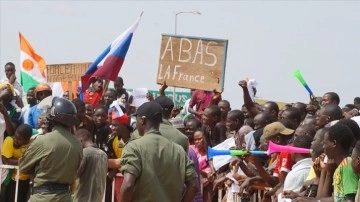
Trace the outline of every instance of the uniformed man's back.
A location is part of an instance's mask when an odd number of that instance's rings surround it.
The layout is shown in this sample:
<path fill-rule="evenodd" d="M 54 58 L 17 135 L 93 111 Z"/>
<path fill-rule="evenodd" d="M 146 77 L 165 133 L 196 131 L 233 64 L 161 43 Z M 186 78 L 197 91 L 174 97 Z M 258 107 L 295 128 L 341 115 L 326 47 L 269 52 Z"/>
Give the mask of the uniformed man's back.
<path fill-rule="evenodd" d="M 140 138 L 129 142 L 127 146 L 124 148 L 122 158 L 122 170 L 133 174 L 138 177 L 133 201 L 181 201 L 186 177 L 187 178 L 194 177 L 195 174 L 193 164 L 188 158 L 186 153 L 183 148 L 179 145 L 170 141 L 161 135 L 159 131 L 149 131 L 147 134 Z M 193 169 L 186 169 L 190 166 Z"/>
<path fill-rule="evenodd" d="M 20 169 L 23 173 L 34 175 L 34 185 L 30 199 L 30 201 L 43 202 L 68 202 L 72 201 L 70 193 L 70 186 L 75 180 L 76 172 L 80 164 L 82 157 L 82 147 L 78 139 L 70 133 L 70 128 L 74 127 L 77 121 L 76 116 L 76 108 L 71 102 L 63 98 L 54 97 L 53 99 L 51 108 L 47 111 L 47 118 L 52 126 L 53 125 L 51 132 L 39 136 L 33 141 L 25 152 L 19 163 Z"/>

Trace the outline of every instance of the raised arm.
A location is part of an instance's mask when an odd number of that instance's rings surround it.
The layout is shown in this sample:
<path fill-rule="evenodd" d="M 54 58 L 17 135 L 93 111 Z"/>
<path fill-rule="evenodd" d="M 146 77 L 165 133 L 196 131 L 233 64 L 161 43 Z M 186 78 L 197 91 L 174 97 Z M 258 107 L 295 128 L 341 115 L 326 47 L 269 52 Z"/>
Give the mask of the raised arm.
<path fill-rule="evenodd" d="M 249 112 L 250 117 L 254 118 L 260 112 L 256 107 L 251 98 L 247 87 L 247 82 L 245 80 L 241 80 L 239 83 L 239 85 L 243 90 L 243 97 L 245 106 Z"/>
<path fill-rule="evenodd" d="M 0 113 L 3 114 L 4 119 L 6 127 L 6 133 L 9 135 L 14 135 L 14 127 L 12 123 L 6 108 L 3 104 L 0 104 Z"/>

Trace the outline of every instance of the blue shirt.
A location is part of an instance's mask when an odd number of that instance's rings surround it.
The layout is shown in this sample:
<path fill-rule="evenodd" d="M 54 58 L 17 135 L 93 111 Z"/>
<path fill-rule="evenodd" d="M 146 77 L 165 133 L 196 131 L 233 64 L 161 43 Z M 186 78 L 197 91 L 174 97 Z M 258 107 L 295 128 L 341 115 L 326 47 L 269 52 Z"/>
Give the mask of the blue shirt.
<path fill-rule="evenodd" d="M 39 105 L 34 105 L 34 106 L 30 108 L 30 110 L 28 118 L 28 123 L 33 129 L 37 129 L 38 118 L 39 118 L 43 111 L 40 109 L 36 107 Z"/>

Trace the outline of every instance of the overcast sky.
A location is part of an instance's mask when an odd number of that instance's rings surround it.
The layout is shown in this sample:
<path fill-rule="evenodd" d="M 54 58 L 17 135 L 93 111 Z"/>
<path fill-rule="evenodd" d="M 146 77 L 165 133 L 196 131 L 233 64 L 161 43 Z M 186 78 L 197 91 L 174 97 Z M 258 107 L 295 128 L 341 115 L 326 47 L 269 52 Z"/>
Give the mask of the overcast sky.
<path fill-rule="evenodd" d="M 39 55 L 43 56 L 47 64 L 53 64 L 79 62 L 92 62 L 110 43 L 133 23 L 142 11 L 144 12 L 140 25 L 136 31 L 130 48 L 120 74 L 124 79 L 126 88 L 146 87 L 150 89 L 157 89 L 156 76 L 159 58 L 161 33 L 173 34 L 175 25 L 175 12 L 184 11 L 199 11 L 203 15 L 183 14 L 178 16 L 178 34 L 193 36 L 225 39 L 229 41 L 223 98 L 230 101 L 234 108 L 242 105 L 242 91 L 238 85 L 238 81 L 247 77 L 255 78 L 258 82 L 258 95 L 264 99 L 289 102 L 308 101 L 308 94 L 292 75 L 293 69 L 300 68 L 309 85 L 317 96 L 329 91 L 335 91 L 341 96 L 341 105 L 352 103 L 354 96 L 360 96 L 358 79 L 360 71 L 360 1 L 354 1 L 187 1 L 8 1 L 0 0 L 0 64 L 2 68 L 6 62 L 12 61 L 19 67 L 20 55 L 18 34 L 19 30 L 27 38 Z M 1 77 L 5 76 L 1 69 Z"/>

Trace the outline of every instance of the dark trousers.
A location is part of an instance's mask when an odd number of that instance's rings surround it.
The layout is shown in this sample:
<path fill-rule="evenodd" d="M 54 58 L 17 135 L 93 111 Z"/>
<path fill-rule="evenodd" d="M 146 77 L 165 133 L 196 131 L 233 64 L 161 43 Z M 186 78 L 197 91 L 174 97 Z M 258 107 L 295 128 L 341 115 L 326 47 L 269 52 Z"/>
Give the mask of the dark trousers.
<path fill-rule="evenodd" d="M 105 202 L 111 202 L 112 196 L 112 179 L 111 179 L 108 177 L 106 177 L 106 185 L 105 198 Z"/>
<path fill-rule="evenodd" d="M 28 195 L 30 184 L 30 180 L 19 180 L 18 191 L 18 195 L 17 202 L 27 202 L 28 200 Z M 5 189 L 5 201 L 8 202 L 15 202 L 15 195 L 16 185 L 16 181 L 11 180 L 11 182 L 7 185 L 9 186 L 4 187 Z"/>

